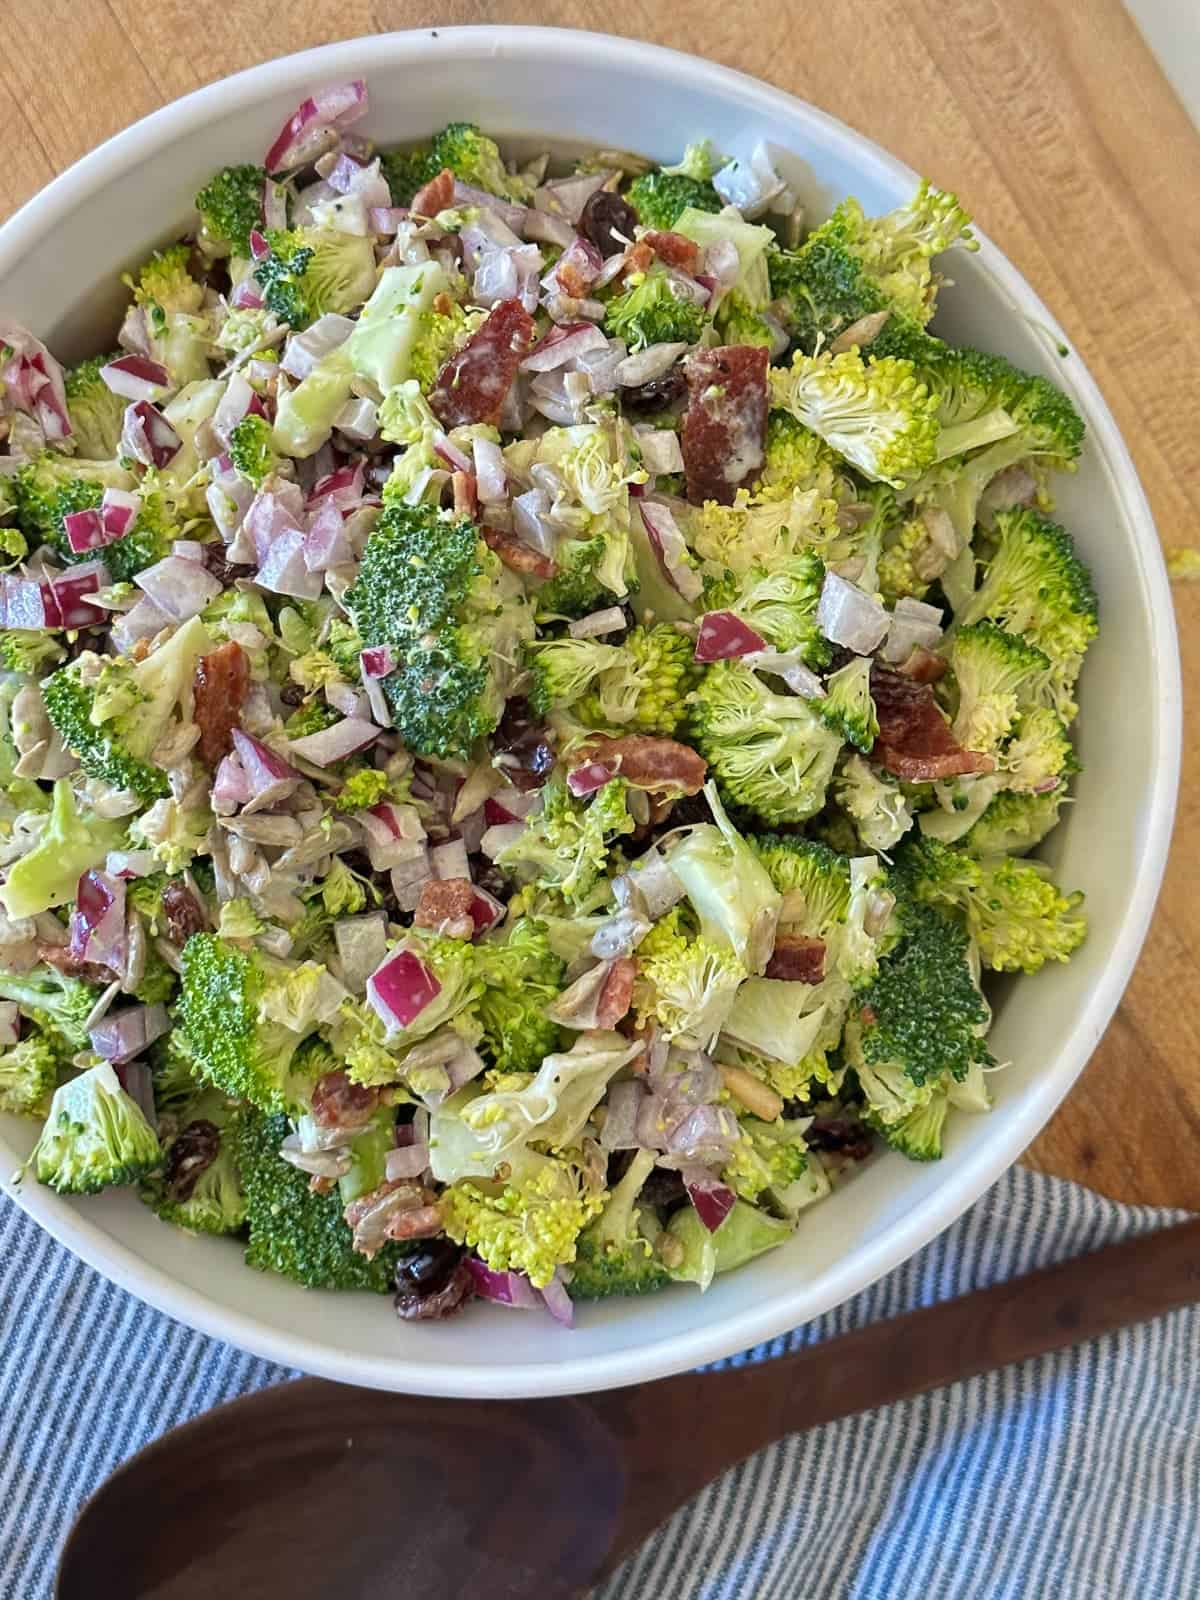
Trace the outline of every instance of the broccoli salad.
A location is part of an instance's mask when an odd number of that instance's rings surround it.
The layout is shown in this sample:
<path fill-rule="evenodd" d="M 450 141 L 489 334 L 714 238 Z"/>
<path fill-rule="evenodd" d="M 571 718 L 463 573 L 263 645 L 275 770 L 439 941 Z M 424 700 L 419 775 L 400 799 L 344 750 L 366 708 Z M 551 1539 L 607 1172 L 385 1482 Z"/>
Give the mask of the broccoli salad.
<path fill-rule="evenodd" d="M 112 348 L 65 369 L 33 332 L 0 322 L 0 764 L 0 1109 L 41 1125 L 23 1177 L 75 1196 L 126 1184 L 167 1223 L 240 1241 L 248 1263 L 310 1287 L 390 1292 L 402 1319 L 444 1318 L 478 1297 L 571 1320 L 573 1301 L 698 1285 L 779 1245 L 875 1149 L 933 1161 L 954 1118 L 989 1109 L 986 972 L 1035 973 L 1085 938 L 1082 901 L 1029 854 L 1057 824 L 1072 774 L 1076 683 L 1098 620 L 1093 584 L 1051 507 L 1053 473 L 1076 467 L 1084 427 L 1063 393 L 991 352 L 949 346 L 931 331 L 943 252 L 975 247 L 958 201 L 924 181 L 906 206 L 873 218 L 852 198 L 814 227 L 761 147 L 737 161 L 698 143 L 671 168 L 603 150 L 563 171 L 544 156 L 518 167 L 476 126 L 454 122 L 421 148 L 376 149 L 355 130 L 367 92 L 354 82 L 306 99 L 263 160 L 218 171 L 195 198 L 195 225 L 125 278 L 129 302 Z"/>

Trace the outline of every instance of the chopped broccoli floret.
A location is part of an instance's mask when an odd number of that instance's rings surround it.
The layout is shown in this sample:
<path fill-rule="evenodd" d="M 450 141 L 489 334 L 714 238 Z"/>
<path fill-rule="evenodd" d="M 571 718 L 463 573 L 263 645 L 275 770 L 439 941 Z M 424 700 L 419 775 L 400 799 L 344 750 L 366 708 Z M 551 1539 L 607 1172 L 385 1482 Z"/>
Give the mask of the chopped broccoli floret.
<path fill-rule="evenodd" d="M 758 309 L 754 308 L 741 290 L 735 288 L 724 296 L 714 320 L 723 344 L 771 347 L 775 340 L 775 332 Z"/>
<path fill-rule="evenodd" d="M 741 1118 L 739 1138 L 722 1176 L 744 1201 L 755 1201 L 765 1191 L 781 1190 L 800 1180 L 807 1168 L 807 1148 L 804 1138 L 804 1123 L 780 1119 L 774 1122 L 766 1122 L 752 1116 Z"/>
<path fill-rule="evenodd" d="M 538 614 L 544 616 L 558 615 L 580 617 L 608 602 L 612 593 L 601 579 L 601 573 L 607 552 L 607 541 L 603 534 L 591 537 L 565 540 L 560 546 L 556 559 L 557 571 L 555 577 L 540 585 L 534 593 Z"/>
<path fill-rule="evenodd" d="M 136 275 L 125 278 L 145 316 L 153 356 L 165 367 L 177 386 L 209 379 L 208 354 L 213 332 L 209 318 L 203 314 L 204 286 L 188 272 L 191 247 L 185 241 L 153 254 Z"/>
<path fill-rule="evenodd" d="M 234 426 L 229 435 L 228 452 L 236 470 L 253 485 L 260 486 L 265 478 L 277 470 L 279 462 L 273 446 L 273 429 L 264 415 L 248 414 Z"/>
<path fill-rule="evenodd" d="M 825 549 L 828 538 L 836 531 L 837 504 L 831 499 L 822 500 L 813 490 L 800 490 L 779 494 L 769 490 L 753 496 L 739 489 L 731 506 L 723 506 L 711 501 L 694 510 L 688 518 L 689 542 L 712 576 L 723 582 L 727 574 L 743 576 L 757 568 L 771 572 L 782 562 L 795 557 L 817 542 Z"/>
<path fill-rule="evenodd" d="M 710 1232 L 693 1207 L 682 1208 L 672 1217 L 666 1231 L 668 1241 L 672 1246 L 670 1276 L 674 1281 L 694 1283 L 705 1291 L 715 1275 L 737 1269 L 756 1256 L 783 1243 L 792 1234 L 794 1222 L 773 1217 L 740 1198 L 715 1233 Z"/>
<path fill-rule="evenodd" d="M 903 870 L 921 900 L 960 912 L 986 966 L 996 971 L 1036 972 L 1049 960 L 1066 961 L 1086 936 L 1087 927 L 1081 891 L 1064 896 L 1054 884 L 1047 864 L 994 856 L 979 861 L 963 851 L 928 838 L 906 845 Z"/>
<path fill-rule="evenodd" d="M 448 124 L 434 139 L 432 144 L 430 177 L 447 167 L 463 182 L 510 200 L 524 203 L 531 198 L 531 189 L 526 181 L 506 171 L 497 144 L 472 123 L 461 121 Z"/>
<path fill-rule="evenodd" d="M 64 1194 L 91 1194 L 108 1187 L 134 1183 L 158 1167 L 162 1157 L 158 1138 L 135 1101 L 123 1089 L 110 1063 L 103 1062 L 56 1089 L 41 1135 L 29 1159 L 38 1180 Z"/>
<path fill-rule="evenodd" d="M 875 707 L 870 688 L 871 660 L 865 657 L 857 657 L 826 679 L 826 695 L 818 707 L 821 719 L 827 726 L 860 751 L 869 752 L 875 743 L 879 729 Z"/>
<path fill-rule="evenodd" d="M 608 303 L 603 326 L 610 337 L 624 340 L 631 351 L 635 352 L 656 344 L 678 342 L 693 344 L 699 339 L 704 323 L 703 310 L 696 302 L 678 294 L 671 278 L 665 272 L 652 270 L 644 274 L 633 273 L 626 281 L 631 285 Z"/>
<path fill-rule="evenodd" d="M 370 535 L 356 581 L 344 598 L 365 646 L 389 645 L 400 664 L 382 683 L 396 727 L 410 750 L 440 757 L 467 757 L 475 740 L 495 729 L 521 640 L 533 634 L 532 612 L 516 579 L 502 567 L 469 520 L 443 516 L 430 506 L 386 506 Z"/>
<path fill-rule="evenodd" d="M 854 755 L 845 764 L 835 782 L 834 794 L 837 803 L 853 823 L 859 840 L 867 850 L 889 852 L 911 828 L 914 820 L 906 797 L 898 782 L 883 770 L 874 768 L 861 755 Z"/>
<path fill-rule="evenodd" d="M 882 1131 L 889 1146 L 912 1160 L 925 1162 L 940 1159 L 943 1153 L 942 1140 L 950 1102 L 950 1095 L 947 1081 L 943 1080 L 933 1086 L 929 1096 L 897 1121 L 882 1126 Z"/>
<path fill-rule="evenodd" d="M 31 916 L 74 900 L 79 877 L 89 869 L 103 864 L 109 850 L 120 848 L 126 831 L 121 822 L 80 814 L 69 780 L 61 779 L 55 783 L 50 813 L 35 845 L 9 867 L 6 881 L 0 889 L 0 901 L 11 918 Z"/>
<path fill-rule="evenodd" d="M 372 239 L 329 228 L 308 227 L 285 231 L 271 230 L 265 235 L 272 251 L 254 267 L 254 276 L 261 289 L 266 307 L 280 320 L 302 330 L 324 313 L 347 313 L 364 305 L 375 286 L 376 274 Z"/>
<path fill-rule="evenodd" d="M 656 170 L 639 175 L 629 187 L 626 197 L 635 210 L 642 225 L 657 230 L 671 230 L 684 210 L 690 208 L 711 213 L 721 212 L 724 204 L 709 179 L 683 173 Z"/>
<path fill-rule="evenodd" d="M 786 410 L 774 409 L 769 411 L 760 488 L 782 492 L 815 492 L 822 501 L 854 500 L 859 492 L 848 478 L 843 463 L 825 441 Z"/>
<path fill-rule="evenodd" d="M 52 1041 L 61 1038 L 65 1056 L 85 1047 L 90 1043 L 84 1024 L 98 1000 L 98 992 L 78 979 L 65 976 L 49 965 L 40 965 L 27 974 L 0 973 L 0 999 L 15 1001 L 23 1014 L 49 1035 Z"/>
<path fill-rule="evenodd" d="M 614 727 L 664 735 L 673 733 L 684 713 L 684 699 L 696 676 L 691 639 L 666 623 L 651 628 L 635 627 L 620 646 L 567 637 L 537 642 L 529 647 L 532 678 L 529 700 L 540 716 L 573 708 L 574 719 L 589 727 Z"/>
<path fill-rule="evenodd" d="M 525 916 L 510 923 L 502 936 L 476 945 L 476 965 L 486 983 L 475 1010 L 483 1029 L 483 1044 L 497 1071 L 537 1071 L 545 1057 L 559 1048 L 560 1028 L 545 1016 L 545 1010 L 562 988 L 564 964 L 551 950 L 545 926 Z"/>
<path fill-rule="evenodd" d="M 563 638 L 533 641 L 526 649 L 531 679 L 528 698 L 535 712 L 543 717 L 555 710 L 564 710 L 574 705 L 600 673 L 619 664 L 622 656 L 618 647 L 593 639 Z"/>
<path fill-rule="evenodd" d="M 534 1286 L 542 1289 L 551 1281 L 557 1268 L 574 1262 L 579 1232 L 599 1213 L 603 1201 L 584 1187 L 579 1170 L 565 1158 L 524 1151 L 507 1182 L 465 1179 L 449 1186 L 440 1197 L 446 1234 L 457 1242 L 471 1247 L 492 1270 L 523 1272 Z"/>
<path fill-rule="evenodd" d="M 442 166 L 428 147 L 408 150 L 394 149 L 380 152 L 381 171 L 387 181 L 393 206 L 409 206 L 417 190 L 436 177 Z"/>
<path fill-rule="evenodd" d="M 634 824 L 626 805 L 626 783 L 616 778 L 602 787 L 590 800 L 575 799 L 561 780 L 553 779 L 542 790 L 542 808 L 529 816 L 521 834 L 495 858 L 497 867 L 524 883 L 555 891 L 577 906 L 585 900 L 607 868 L 609 845 L 614 838 L 633 832 Z"/>
<path fill-rule="evenodd" d="M 682 910 L 677 906 L 655 924 L 638 949 L 638 972 L 633 996 L 639 1022 L 655 1021 L 666 1038 L 708 1050 L 726 1020 L 740 984 L 747 978 L 747 969 L 728 944 L 709 935 L 696 933 Z"/>
<path fill-rule="evenodd" d="M 64 652 L 61 642 L 48 633 L 19 629 L 0 630 L 0 664 L 6 671 L 41 677 L 49 668 L 62 660 Z"/>
<path fill-rule="evenodd" d="M 1057 824 L 1065 795 L 1065 788 L 1061 786 L 1053 790 L 1040 793 L 1022 793 L 1003 791 L 994 797 L 983 814 L 961 841 L 964 848 L 977 857 L 1026 854 L 1044 839 Z"/>
<path fill-rule="evenodd" d="M 816 614 L 825 574 L 824 562 L 812 549 L 803 549 L 791 555 L 782 552 L 768 565 L 756 562 L 737 581 L 728 579 L 706 585 L 705 601 L 707 609 L 727 609 L 734 612 L 779 652 L 800 651 L 808 665 L 821 668 L 830 661 L 830 648 L 817 625 Z"/>
<path fill-rule="evenodd" d="M 197 241 L 205 255 L 215 258 L 232 254 L 243 259 L 250 258 L 250 232 L 263 226 L 263 205 L 265 186 L 268 179 L 265 169 L 251 164 L 239 164 L 220 169 L 196 196 L 195 207 L 201 218 Z"/>
<path fill-rule="evenodd" d="M 50 720 L 89 776 L 133 793 L 147 804 L 170 793 L 165 772 L 150 764 L 153 751 L 168 730 L 175 712 L 191 689 L 196 660 L 211 649 L 211 640 L 201 620 L 195 617 L 180 627 L 167 641 L 137 663 L 122 657 L 101 659 L 88 651 L 51 676 L 42 689 Z"/>
<path fill-rule="evenodd" d="M 72 424 L 72 435 L 78 456 L 98 461 L 110 462 L 117 456 L 127 401 L 108 387 L 101 376 L 101 369 L 119 356 L 120 352 L 111 352 L 88 359 L 69 370 L 65 380 L 66 397 Z"/>
<path fill-rule="evenodd" d="M 1080 768 L 1065 724 L 1055 711 L 1045 707 L 1033 707 L 1020 715 L 1015 724 L 1013 736 L 1000 754 L 999 765 L 1005 776 L 1006 787 L 1022 793 L 1043 793 L 1078 772 Z"/>
<path fill-rule="evenodd" d="M 821 809 L 842 743 L 840 735 L 830 732 L 804 698 L 770 692 L 752 670 L 740 662 L 730 661 L 713 664 L 689 699 L 694 737 L 729 804 L 746 808 L 767 823 L 801 822 Z"/>
<path fill-rule="evenodd" d="M 772 405 L 787 409 L 798 421 L 822 437 L 842 457 L 870 479 L 900 486 L 918 477 L 935 459 L 938 429 L 936 399 L 916 377 L 911 363 L 893 358 L 863 359 L 855 349 L 835 356 L 827 351 L 812 357 L 797 352 L 790 367 L 771 369 L 770 380 Z"/>
<path fill-rule="evenodd" d="M 1023 707 L 1036 700 L 1051 665 L 1044 653 L 1018 636 L 1005 631 L 993 623 L 985 621 L 957 629 L 946 651 L 957 691 L 957 705 L 953 725 L 954 738 L 965 748 L 991 753 L 1011 731 Z"/>
<path fill-rule="evenodd" d="M 63 525 L 63 518 L 69 513 L 99 508 L 105 487 L 132 489 L 134 479 L 116 460 L 94 461 L 65 457 L 47 449 L 19 470 L 14 479 L 18 524 L 32 546 L 45 542 L 74 561 L 82 558 L 72 555 Z M 105 553 L 106 561 L 113 546 Z"/>
<path fill-rule="evenodd" d="M 45 1117 L 55 1088 L 61 1054 L 48 1035 L 34 1028 L 0 1054 L 0 1110 L 20 1116 Z"/>
<path fill-rule="evenodd" d="M 249 1240 L 246 1251 L 247 1264 L 260 1270 L 273 1271 L 311 1288 L 390 1292 L 394 1286 L 395 1266 L 404 1248 L 390 1242 L 371 1258 L 355 1251 L 340 1195 L 313 1192 L 308 1176 L 281 1158 L 278 1150 L 291 1129 L 287 1117 L 246 1110 L 235 1123 L 234 1153 L 244 1192 Z"/>
<path fill-rule="evenodd" d="M 663 1263 L 654 1253 L 653 1236 L 658 1230 L 652 1210 L 638 1205 L 639 1196 L 655 1164 L 655 1152 L 640 1149 L 635 1152 L 625 1173 L 610 1191 L 601 1214 L 584 1229 L 578 1239 L 570 1286 L 572 1299 L 585 1300 L 653 1292 L 668 1285 L 670 1279 Z"/>
<path fill-rule="evenodd" d="M 237 1112 L 232 1103 L 216 1090 L 202 1088 L 161 1116 L 159 1133 L 162 1150 L 162 1168 L 142 1185 L 142 1196 L 160 1218 L 193 1232 L 222 1235 L 239 1231 L 245 1220 L 245 1202 L 236 1165 L 233 1125 Z"/>
<path fill-rule="evenodd" d="M 194 934 L 184 946 L 177 1023 L 195 1060 L 197 1073 L 222 1092 L 270 1111 L 303 1109 L 311 1083 L 293 1068 L 293 1058 L 306 1035 L 313 1030 L 324 969 L 310 962 L 298 967 L 269 959 L 257 951 L 245 952 L 213 933 Z"/>

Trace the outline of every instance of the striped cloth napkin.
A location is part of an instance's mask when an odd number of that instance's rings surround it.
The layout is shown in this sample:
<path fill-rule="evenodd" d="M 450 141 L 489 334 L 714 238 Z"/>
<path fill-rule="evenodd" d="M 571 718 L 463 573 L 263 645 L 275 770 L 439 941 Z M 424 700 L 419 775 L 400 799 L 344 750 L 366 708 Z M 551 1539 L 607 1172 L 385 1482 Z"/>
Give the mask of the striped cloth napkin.
<path fill-rule="evenodd" d="M 1197 1600 L 1200 1588 L 1200 1308 L 1187 1308 L 1147 1324 L 890 1408 L 826 1426 L 773 1447 L 713 1485 L 599 1590 L 594 1600 L 1040 1600 L 1125 1600 L 1137 1593 L 1163 1600 Z M 41 1600 L 52 1593 L 54 1564 L 77 1507 L 122 1459 L 165 1430 L 224 1400 L 292 1376 L 285 1370 L 203 1337 L 148 1309 L 83 1266 L 0 1196 L 0 1259 L 6 1266 L 0 1320 L 0 1600 Z M 958 1223 L 898 1271 L 820 1321 L 732 1359 L 735 1364 L 772 1356 L 1182 1219 L 1184 1214 L 1117 1205 L 1070 1184 L 1014 1168 Z"/>

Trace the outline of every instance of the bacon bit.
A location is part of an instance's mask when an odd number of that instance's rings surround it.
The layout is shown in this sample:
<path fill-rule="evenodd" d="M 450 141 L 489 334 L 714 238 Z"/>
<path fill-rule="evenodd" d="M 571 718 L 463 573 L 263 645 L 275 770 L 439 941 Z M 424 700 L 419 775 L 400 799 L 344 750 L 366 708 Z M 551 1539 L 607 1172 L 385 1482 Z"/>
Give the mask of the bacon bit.
<path fill-rule="evenodd" d="M 445 316 L 452 312 L 454 305 L 452 298 L 444 291 L 439 291 L 432 303 L 432 309 L 435 314 Z"/>
<path fill-rule="evenodd" d="M 498 424 L 503 406 L 520 364 L 533 342 L 535 325 L 519 299 L 510 299 L 499 303 L 461 349 L 448 360 L 439 373 L 428 399 L 432 410 L 447 431 L 468 423 Z"/>
<path fill-rule="evenodd" d="M 712 500 L 724 505 L 732 504 L 737 489 L 757 475 L 763 464 L 768 405 L 767 390 L 768 351 L 763 347 L 727 346 L 694 351 L 684 362 L 688 388 L 688 404 L 682 421 L 681 448 L 684 459 L 687 499 L 696 505 Z"/>
<path fill-rule="evenodd" d="M 455 174 L 448 168 L 443 168 L 436 176 L 425 184 L 414 194 L 410 209 L 413 214 L 432 219 L 441 211 L 448 209 L 453 201 L 455 184 Z"/>
<path fill-rule="evenodd" d="M 475 931 L 472 909 L 475 893 L 474 885 L 466 877 L 440 880 L 430 880 L 423 885 L 414 917 L 414 926 L 432 929 L 449 938 L 471 939 Z"/>
<path fill-rule="evenodd" d="M 412 1210 L 404 1210 L 394 1213 L 385 1225 L 386 1237 L 393 1240 L 403 1240 L 430 1237 L 442 1232 L 444 1220 L 439 1206 L 435 1202 Z M 424 1191 L 430 1196 L 432 1191 Z"/>
<path fill-rule="evenodd" d="M 660 231 L 652 230 L 643 236 L 643 242 L 649 246 L 663 263 L 694 275 L 699 267 L 700 259 L 699 245 L 674 231 Z"/>
<path fill-rule="evenodd" d="M 895 669 L 903 676 L 921 684 L 930 684 L 938 682 L 948 669 L 948 664 L 945 658 L 935 654 L 922 646 L 915 645 L 906 661 Z"/>
<path fill-rule="evenodd" d="M 485 543 L 496 553 L 503 564 L 515 572 L 547 579 L 554 577 L 557 571 L 556 563 L 549 557 L 536 550 L 507 530 L 499 530 L 485 526 L 480 530 Z"/>
<path fill-rule="evenodd" d="M 643 237 L 627 247 L 622 268 L 622 274 L 648 271 L 655 259 L 655 253 L 648 240 Z"/>
<path fill-rule="evenodd" d="M 38 960 L 55 968 L 64 977 L 78 979 L 97 986 L 105 986 L 113 980 L 114 973 L 107 967 L 83 960 L 70 954 L 69 946 L 39 942 L 37 949 Z"/>
<path fill-rule="evenodd" d="M 626 1016 L 630 1008 L 638 963 L 631 957 L 620 957 L 614 961 L 604 981 L 597 1005 L 595 1026 L 599 1029 L 612 1029 Z"/>
<path fill-rule="evenodd" d="M 597 760 L 635 787 L 651 790 L 665 790 L 677 795 L 694 795 L 702 789 L 707 769 L 705 761 L 694 750 L 672 739 L 641 735 L 632 735 L 616 738 L 596 737 L 574 753 L 576 766 Z"/>
<path fill-rule="evenodd" d="M 765 971 L 766 978 L 817 984 L 823 982 L 826 950 L 825 942 L 821 939 L 798 934 L 779 933 L 776 938 L 774 950 Z"/>
<path fill-rule="evenodd" d="M 335 1187 L 337 1180 L 326 1176 L 312 1175 L 309 1181 L 309 1191 L 315 1194 L 324 1195 L 331 1193 Z"/>
<path fill-rule="evenodd" d="M 370 1121 L 380 1102 L 379 1088 L 361 1086 L 353 1083 L 343 1069 L 336 1069 L 320 1077 L 314 1087 L 312 1097 L 312 1117 L 321 1128 L 362 1128 Z"/>
<path fill-rule="evenodd" d="M 560 261 L 555 270 L 558 285 L 564 294 L 576 299 L 585 298 L 590 285 L 574 263 Z"/>
<path fill-rule="evenodd" d="M 456 514 L 470 516 L 474 516 L 477 509 L 476 479 L 473 473 L 456 471 L 452 474 L 453 508 Z"/>
<path fill-rule="evenodd" d="M 934 700 L 932 687 L 877 664 L 872 664 L 870 685 L 880 729 L 870 757 L 901 780 L 917 782 L 992 771 L 995 765 L 993 757 L 961 748 L 953 736 L 949 724 Z"/>
<path fill-rule="evenodd" d="M 232 748 L 232 730 L 240 725 L 240 713 L 249 689 L 250 677 L 248 657 L 239 644 L 231 640 L 213 652 L 200 658 L 196 665 L 193 682 L 194 718 L 201 731 L 197 749 L 200 759 L 213 771 Z"/>

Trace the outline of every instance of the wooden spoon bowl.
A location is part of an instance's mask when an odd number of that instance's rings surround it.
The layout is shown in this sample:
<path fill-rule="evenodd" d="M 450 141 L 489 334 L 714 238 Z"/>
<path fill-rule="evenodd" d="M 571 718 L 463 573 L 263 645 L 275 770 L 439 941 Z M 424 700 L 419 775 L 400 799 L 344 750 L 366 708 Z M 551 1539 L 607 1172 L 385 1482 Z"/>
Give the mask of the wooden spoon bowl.
<path fill-rule="evenodd" d="M 63 1552 L 56 1600 L 384 1600 L 408 1595 L 423 1600 L 566 1600 L 583 1595 L 705 1484 L 759 1448 L 791 1433 L 1083 1340 L 1200 1299 L 1200 1221 L 1175 1227 L 827 1342 L 780 1360 L 577 1397 L 507 1402 L 443 1400 L 355 1389 L 310 1379 L 265 1390 L 222 1406 L 163 1436 L 116 1470 L 84 1507 Z"/>

